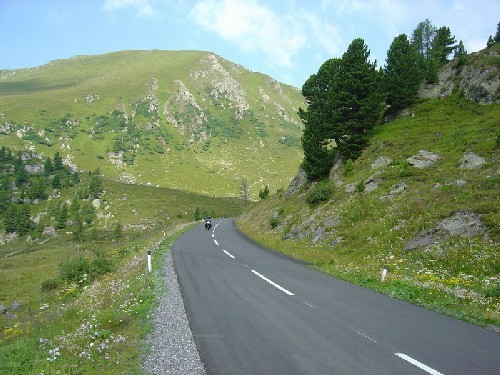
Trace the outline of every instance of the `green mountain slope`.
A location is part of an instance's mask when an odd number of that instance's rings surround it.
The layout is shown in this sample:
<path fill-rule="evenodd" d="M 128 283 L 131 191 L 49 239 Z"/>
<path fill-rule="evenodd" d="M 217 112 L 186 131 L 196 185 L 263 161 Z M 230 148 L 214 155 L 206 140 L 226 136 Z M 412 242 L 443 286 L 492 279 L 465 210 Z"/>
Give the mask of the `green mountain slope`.
<path fill-rule="evenodd" d="M 299 106 L 305 106 L 301 93 L 295 88 L 282 84 L 263 74 L 255 73 L 211 53 L 198 51 L 155 51 L 125 51 L 96 56 L 79 56 L 66 60 L 58 60 L 37 68 L 0 72 L 0 145 L 22 150 L 30 149 L 46 157 L 54 154 L 54 149 L 60 149 L 66 163 L 79 170 L 94 170 L 99 167 L 105 176 L 119 181 L 180 189 L 205 194 L 224 196 L 236 196 L 240 194 L 241 180 L 245 175 L 253 198 L 267 184 L 273 191 L 286 186 L 300 163 L 302 156 L 300 147 L 301 123 L 296 113 Z"/>

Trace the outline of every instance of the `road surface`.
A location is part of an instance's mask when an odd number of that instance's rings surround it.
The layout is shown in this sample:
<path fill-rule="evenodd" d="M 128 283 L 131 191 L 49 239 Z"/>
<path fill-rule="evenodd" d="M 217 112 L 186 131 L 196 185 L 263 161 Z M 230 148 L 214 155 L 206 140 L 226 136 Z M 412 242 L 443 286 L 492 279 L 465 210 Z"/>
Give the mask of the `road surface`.
<path fill-rule="evenodd" d="M 347 283 L 312 269 L 305 264 L 267 250 L 247 238 L 235 229 L 233 220 L 214 220 L 214 228 L 209 232 L 200 224 L 179 238 L 173 247 L 174 262 L 191 328 L 196 344 L 209 375 L 238 374 L 316 374 L 434 374 L 500 375 L 500 335 L 496 333 Z"/>

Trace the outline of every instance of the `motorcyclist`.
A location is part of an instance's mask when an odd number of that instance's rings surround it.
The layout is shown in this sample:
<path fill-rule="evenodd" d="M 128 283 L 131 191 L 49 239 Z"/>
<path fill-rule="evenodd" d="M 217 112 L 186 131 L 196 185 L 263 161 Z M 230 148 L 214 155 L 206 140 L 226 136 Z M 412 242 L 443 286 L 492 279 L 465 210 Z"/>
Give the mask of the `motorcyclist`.
<path fill-rule="evenodd" d="M 212 219 L 209 215 L 209 217 L 205 218 L 205 229 L 210 230 L 212 225 Z"/>

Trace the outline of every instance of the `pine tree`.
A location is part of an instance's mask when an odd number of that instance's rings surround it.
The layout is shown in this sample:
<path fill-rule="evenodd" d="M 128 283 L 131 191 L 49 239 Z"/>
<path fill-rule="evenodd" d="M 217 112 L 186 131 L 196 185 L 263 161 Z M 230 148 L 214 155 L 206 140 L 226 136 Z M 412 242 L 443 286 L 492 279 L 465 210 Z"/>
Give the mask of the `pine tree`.
<path fill-rule="evenodd" d="M 102 194 L 103 190 L 102 177 L 100 174 L 100 172 L 98 168 L 91 176 L 91 180 L 89 185 L 89 189 L 90 197 L 97 199 Z"/>
<path fill-rule="evenodd" d="M 386 65 L 384 69 L 384 87 L 387 94 L 386 102 L 391 106 L 391 111 L 402 109 L 414 103 L 417 97 L 418 91 L 423 78 L 421 69 L 419 65 L 419 56 L 413 45 L 410 44 L 406 35 L 402 34 L 393 40 L 387 54 Z"/>
<path fill-rule="evenodd" d="M 30 209 L 29 205 L 25 204 L 22 205 L 19 205 L 18 209 L 17 207 L 16 224 L 16 231 L 20 234 L 18 235 L 23 236 L 27 234 L 31 230 L 32 222 L 30 218 Z"/>
<path fill-rule="evenodd" d="M 495 42 L 495 41 L 492 35 L 490 35 L 487 42 L 486 47 L 489 48 L 493 46 Z"/>
<path fill-rule="evenodd" d="M 79 212 L 80 208 L 80 204 L 77 196 L 75 195 L 71 203 L 70 207 L 70 211 L 72 214 L 76 214 Z"/>
<path fill-rule="evenodd" d="M 457 63 L 457 67 L 463 66 L 466 63 L 467 59 L 467 52 L 465 49 L 463 42 L 462 43 L 461 39 L 455 51 L 454 59 L 456 59 Z"/>
<path fill-rule="evenodd" d="M 331 131 L 332 125 L 335 121 L 334 114 L 334 110 L 332 101 L 336 91 L 336 86 L 341 70 L 342 59 L 336 58 L 325 61 L 320 68 L 317 74 L 311 76 L 304 84 L 302 89 L 302 93 L 308 104 L 307 112 L 299 107 L 299 115 L 304 125 L 304 132 L 301 140 L 304 153 L 304 158 L 302 166 L 310 180 L 316 180 L 328 174 L 331 166 L 335 150 L 328 146 L 332 143 L 329 141 L 335 137 Z"/>
<path fill-rule="evenodd" d="M 381 77 L 376 68 L 376 64 L 368 61 L 370 53 L 363 39 L 359 38 L 352 41 L 342 58 L 342 66 L 333 100 L 334 116 L 335 122 L 332 127 L 332 134 L 341 155 L 347 159 L 355 159 L 359 157 L 363 149 L 368 145 L 369 141 L 367 132 L 373 128 L 381 113 L 384 96 L 381 86 Z"/>
<path fill-rule="evenodd" d="M 5 231 L 7 233 L 11 233 L 15 232 L 17 228 L 16 224 L 17 210 L 18 205 L 14 204 L 10 204 L 6 209 L 4 216 L 3 222 Z"/>
<path fill-rule="evenodd" d="M 114 240 L 117 240 L 123 237 L 123 229 L 121 224 L 120 223 L 116 223 L 113 232 L 113 236 Z"/>
<path fill-rule="evenodd" d="M 441 26 L 437 31 L 432 43 L 431 52 L 431 58 L 435 60 L 440 68 L 444 65 L 449 61 L 448 58 L 453 52 L 456 48 L 456 41 L 454 36 L 452 36 L 450 29 L 445 26 Z"/>
<path fill-rule="evenodd" d="M 66 204 L 63 203 L 60 207 L 59 205 L 58 211 L 56 213 L 56 228 L 58 229 L 62 229 L 66 227 L 66 222 L 68 218 L 68 210 Z"/>
<path fill-rule="evenodd" d="M 436 32 L 436 28 L 428 18 L 424 21 L 419 23 L 416 28 L 413 32 L 411 38 L 411 44 L 413 45 L 417 52 L 421 54 L 425 60 L 430 59 L 430 52 L 433 40 Z"/>
<path fill-rule="evenodd" d="M 59 153 L 60 152 L 56 152 L 54 156 L 53 167 L 54 171 L 62 170 L 64 169 L 63 160 Z"/>
<path fill-rule="evenodd" d="M 304 124 L 304 133 L 302 139 L 302 144 L 304 152 L 304 159 L 302 166 L 306 172 L 309 180 L 318 180 L 327 175 L 332 165 L 334 154 L 339 153 L 342 157 L 355 159 L 360 156 L 363 149 L 369 143 L 368 132 L 373 128 L 381 113 L 384 95 L 381 85 L 381 75 L 376 68 L 376 63 L 369 63 L 368 58 L 370 53 L 363 40 L 359 38 L 354 40 L 340 59 L 331 59 L 323 64 L 317 74 L 310 77 L 303 87 L 302 92 L 309 104 L 307 111 L 299 108 L 299 114 Z"/>
<path fill-rule="evenodd" d="M 77 212 L 74 217 L 73 232 L 73 236 L 76 241 L 82 241 L 83 239 L 83 224 L 79 214 Z"/>
<path fill-rule="evenodd" d="M 52 180 L 51 185 L 53 189 L 60 189 L 61 187 L 61 178 L 59 174 L 57 174 L 59 173 L 55 174 Z"/>
<path fill-rule="evenodd" d="M 50 157 L 45 161 L 44 166 L 44 173 L 47 177 L 51 175 L 52 174 L 54 170 L 54 166 L 53 165 Z"/>
<path fill-rule="evenodd" d="M 494 38 L 494 42 L 496 43 L 500 42 L 500 21 L 497 25 L 497 28 L 496 33 Z"/>

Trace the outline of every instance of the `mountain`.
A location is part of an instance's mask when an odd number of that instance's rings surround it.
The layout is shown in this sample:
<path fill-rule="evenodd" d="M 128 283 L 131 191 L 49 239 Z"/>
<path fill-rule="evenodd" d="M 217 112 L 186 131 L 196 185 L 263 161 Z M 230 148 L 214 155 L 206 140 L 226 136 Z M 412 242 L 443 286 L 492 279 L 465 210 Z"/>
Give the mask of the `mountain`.
<path fill-rule="evenodd" d="M 248 235 L 269 247 L 305 261 L 324 272 L 407 301 L 500 331 L 500 210 L 500 101 L 498 96 L 500 71 L 500 42 L 493 47 L 468 56 L 467 63 L 459 68 L 454 60 L 443 68 L 435 85 L 424 87 L 418 103 L 375 127 L 371 134 L 371 144 L 355 162 L 334 159 L 328 181 L 309 184 L 300 170 L 287 190 L 263 200 L 241 215 L 237 221 L 239 227 Z M 388 275 L 381 278 L 384 267 Z"/>
<path fill-rule="evenodd" d="M 299 106 L 306 106 L 299 89 L 278 82 L 268 76 L 250 71 L 209 52 L 195 51 L 152 51 L 124 51 L 95 56 L 77 56 L 70 59 L 54 61 L 36 68 L 0 71 L 0 145 L 20 150 L 28 149 L 45 158 L 53 155 L 56 150 L 60 151 L 65 163 L 75 169 L 91 171 L 98 168 L 105 177 L 123 182 L 179 189 L 209 195 L 239 197 L 243 178 L 247 179 L 250 195 L 254 197 L 268 184 L 272 192 L 287 186 L 302 159 L 300 143 L 301 123 L 297 113 Z"/>

